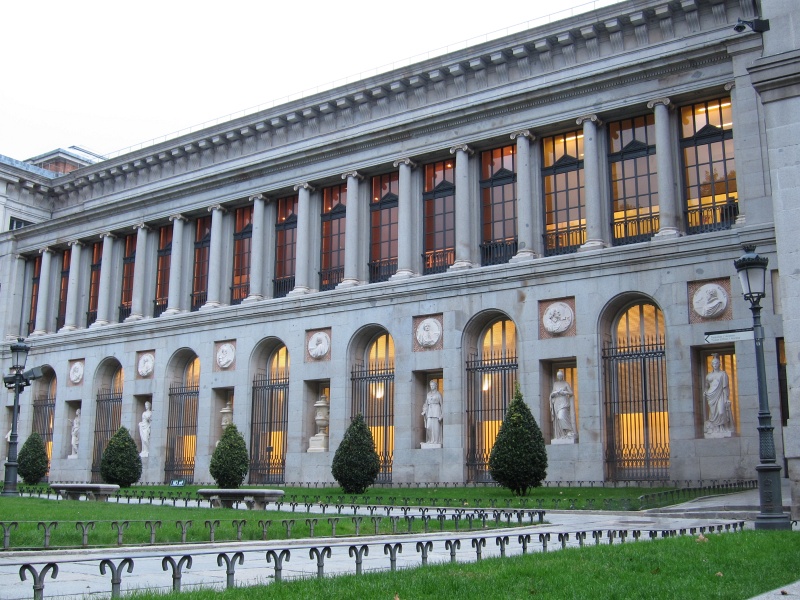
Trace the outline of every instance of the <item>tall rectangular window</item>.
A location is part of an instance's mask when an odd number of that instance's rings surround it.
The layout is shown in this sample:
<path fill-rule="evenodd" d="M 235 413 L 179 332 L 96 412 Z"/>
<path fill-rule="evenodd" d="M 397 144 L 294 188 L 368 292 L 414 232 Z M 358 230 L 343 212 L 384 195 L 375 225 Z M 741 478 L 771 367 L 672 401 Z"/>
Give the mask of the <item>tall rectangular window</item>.
<path fill-rule="evenodd" d="M 169 280 L 170 276 L 171 256 L 173 229 L 172 225 L 166 225 L 159 228 L 159 238 L 157 255 L 156 276 L 156 282 L 153 317 L 158 317 L 165 311 L 168 306 Z"/>
<path fill-rule="evenodd" d="M 516 216 L 516 147 L 511 145 L 481 153 L 481 219 L 482 241 L 480 248 L 482 266 L 507 263 L 517 252 Z"/>
<path fill-rule="evenodd" d="M 231 304 L 238 304 L 249 295 L 250 285 L 253 206 L 246 206 L 236 209 L 234 216 L 235 220 L 233 258 L 233 270 L 231 292 Z"/>
<path fill-rule="evenodd" d="M 731 101 L 729 97 L 681 107 L 681 145 L 683 160 L 683 173 L 685 196 L 685 214 L 687 233 L 693 233 L 729 229 L 738 217 L 738 196 L 735 168 Z"/>
<path fill-rule="evenodd" d="M 38 296 L 41 271 L 41 255 L 37 255 L 33 260 L 33 268 L 31 292 L 28 328 L 28 334 L 30 334 L 34 331 L 36 318 L 38 307 Z"/>
<path fill-rule="evenodd" d="M 277 200 L 277 219 L 275 229 L 275 278 L 273 282 L 273 297 L 278 298 L 284 297 L 295 287 L 296 251 L 298 194 L 286 197 Z"/>
<path fill-rule="evenodd" d="M 659 230 L 659 214 L 655 136 L 655 121 L 653 113 L 648 115 L 609 123 L 609 166 L 612 196 L 613 230 L 613 245 L 622 245 L 649 240 Z"/>
<path fill-rule="evenodd" d="M 321 254 L 320 291 L 334 289 L 343 279 L 345 259 L 345 244 L 347 188 L 345 183 L 323 189 L 323 197 Z"/>
<path fill-rule="evenodd" d="M 132 234 L 124 237 L 124 249 L 122 275 L 122 283 L 119 310 L 119 322 L 123 322 L 131 314 L 133 293 L 134 273 L 136 254 L 137 234 Z"/>
<path fill-rule="evenodd" d="M 543 159 L 542 177 L 543 175 L 545 224 L 544 243 L 544 254 L 550 256 L 575 252 L 585 241 L 586 228 L 585 217 L 583 132 L 578 130 L 542 139 Z"/>
<path fill-rule="evenodd" d="M 62 253 L 61 271 L 59 285 L 59 289 L 58 304 L 56 322 L 56 331 L 60 330 L 65 324 L 70 267 L 71 263 L 71 249 L 64 249 Z"/>
<path fill-rule="evenodd" d="M 444 272 L 453 264 L 455 253 L 455 194 L 454 161 L 448 160 L 426 165 L 424 175 L 423 204 L 424 217 L 423 224 L 424 248 L 423 263 L 423 274 L 428 274 Z"/>
<path fill-rule="evenodd" d="M 96 321 L 97 315 L 99 297 L 100 277 L 102 258 L 102 253 L 103 241 L 98 241 L 91 244 L 91 256 L 88 307 L 86 323 L 88 327 Z"/>
<path fill-rule="evenodd" d="M 195 225 L 194 260 L 192 292 L 191 295 L 191 310 L 196 311 L 207 302 L 209 258 L 211 231 L 211 216 L 197 218 Z"/>
<path fill-rule="evenodd" d="M 399 172 L 372 177 L 372 193 L 370 205 L 370 246 L 369 279 L 371 283 L 386 281 L 397 271 L 398 212 Z"/>

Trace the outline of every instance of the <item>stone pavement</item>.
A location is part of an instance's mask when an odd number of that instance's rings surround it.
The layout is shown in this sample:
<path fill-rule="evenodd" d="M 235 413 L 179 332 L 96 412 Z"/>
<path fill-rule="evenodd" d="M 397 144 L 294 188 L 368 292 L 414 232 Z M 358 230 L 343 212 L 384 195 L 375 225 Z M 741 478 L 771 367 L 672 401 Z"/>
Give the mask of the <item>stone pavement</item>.
<path fill-rule="evenodd" d="M 359 566 L 364 571 L 382 570 L 417 567 L 424 562 L 469 561 L 496 556 L 555 550 L 579 545 L 576 532 L 585 532 L 585 543 L 621 543 L 624 531 L 630 544 L 634 530 L 641 531 L 641 540 L 649 539 L 651 531 L 659 537 L 672 530 L 687 530 L 714 525 L 733 530 L 742 521 L 751 521 L 759 510 L 757 489 L 740 493 L 695 500 L 671 508 L 639 512 L 547 511 L 545 525 L 528 525 L 491 530 L 479 530 L 422 534 L 407 534 L 246 542 L 69 550 L 0 553 L 0 597 L 9 600 L 33 599 L 34 579 L 50 561 L 58 564 L 58 575 L 52 579 L 53 569 L 45 573 L 43 597 L 64 600 L 81 600 L 110 597 L 114 572 L 121 577 L 119 588 L 122 593 L 143 588 L 167 591 L 177 583 L 185 590 L 197 587 L 225 588 L 228 578 L 226 563 L 232 563 L 235 585 L 240 586 L 271 582 L 277 575 L 285 579 L 317 576 L 320 568 L 327 574 L 354 573 Z M 800 581 L 758 598 L 800 597 Z M 36 572 L 26 571 L 26 581 L 20 581 L 19 568 L 27 562 Z M 133 560 L 131 572 L 121 561 L 126 558 Z"/>

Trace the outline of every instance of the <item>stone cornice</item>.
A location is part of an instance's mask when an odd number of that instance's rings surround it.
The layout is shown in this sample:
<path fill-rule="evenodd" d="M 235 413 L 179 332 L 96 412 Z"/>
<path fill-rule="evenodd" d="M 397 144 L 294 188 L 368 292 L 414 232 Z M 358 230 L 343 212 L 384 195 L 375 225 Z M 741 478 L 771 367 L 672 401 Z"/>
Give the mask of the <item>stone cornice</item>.
<path fill-rule="evenodd" d="M 760 95 L 764 103 L 800 96 L 800 49 L 758 59 L 748 69 L 754 87 Z"/>

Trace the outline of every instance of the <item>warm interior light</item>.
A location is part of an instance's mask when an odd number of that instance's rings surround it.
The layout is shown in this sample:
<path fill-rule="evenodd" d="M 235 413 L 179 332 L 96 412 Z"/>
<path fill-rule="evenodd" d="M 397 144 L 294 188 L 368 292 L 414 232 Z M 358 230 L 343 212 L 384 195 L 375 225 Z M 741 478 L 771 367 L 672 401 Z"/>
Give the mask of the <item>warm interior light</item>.
<path fill-rule="evenodd" d="M 485 391 L 484 392 L 489 390 L 491 385 L 491 379 L 489 375 L 484 375 L 483 380 L 482 387 L 482 391 Z"/>

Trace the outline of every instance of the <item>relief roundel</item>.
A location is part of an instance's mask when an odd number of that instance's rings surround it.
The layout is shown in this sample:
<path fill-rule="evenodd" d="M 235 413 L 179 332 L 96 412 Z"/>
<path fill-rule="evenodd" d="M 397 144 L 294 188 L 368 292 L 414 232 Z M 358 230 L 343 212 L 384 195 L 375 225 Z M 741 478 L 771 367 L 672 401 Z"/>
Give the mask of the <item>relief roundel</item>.
<path fill-rule="evenodd" d="M 551 334 L 558 334 L 563 333 L 569 329 L 573 322 L 574 318 L 574 314 L 570 306 L 563 302 L 554 302 L 548 306 L 543 315 L 542 322 L 546 331 Z"/>
<path fill-rule="evenodd" d="M 84 366 L 83 362 L 76 362 L 72 364 L 69 372 L 69 376 L 70 380 L 73 384 L 77 384 L 81 382 L 83 378 L 84 370 Z"/>
<path fill-rule="evenodd" d="M 419 345 L 428 348 L 436 345 L 440 338 L 442 333 L 440 323 L 435 318 L 426 318 L 420 322 L 416 329 L 415 335 Z"/>
<path fill-rule="evenodd" d="M 709 283 L 700 287 L 694 294 L 692 300 L 692 308 L 697 315 L 707 318 L 718 316 L 724 312 L 728 303 L 728 295 L 725 289 L 720 285 L 713 283 Z"/>
<path fill-rule="evenodd" d="M 309 338 L 307 348 L 308 354 L 313 358 L 318 359 L 323 357 L 329 353 L 331 340 L 330 337 L 326 332 L 318 331 Z"/>

